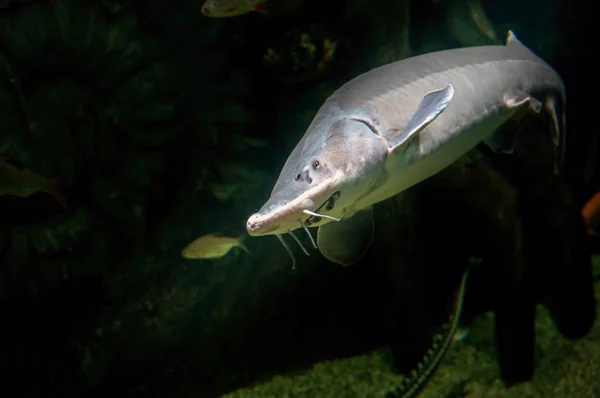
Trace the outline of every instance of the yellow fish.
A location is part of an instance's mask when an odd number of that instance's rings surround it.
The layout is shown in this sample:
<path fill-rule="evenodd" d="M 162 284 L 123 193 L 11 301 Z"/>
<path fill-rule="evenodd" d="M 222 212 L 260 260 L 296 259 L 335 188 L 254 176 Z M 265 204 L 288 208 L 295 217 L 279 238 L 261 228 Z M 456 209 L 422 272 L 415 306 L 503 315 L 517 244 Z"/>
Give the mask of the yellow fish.
<path fill-rule="evenodd" d="M 216 234 L 208 234 L 198 238 L 193 241 L 182 250 L 182 257 L 189 259 L 217 259 L 224 256 L 234 247 L 238 247 L 248 253 L 250 253 L 246 247 L 241 243 L 242 237 L 235 238 L 220 236 Z"/>
<path fill-rule="evenodd" d="M 45 192 L 51 195 L 66 209 L 66 204 L 63 196 L 59 188 L 63 180 L 62 178 L 58 178 L 49 180 L 25 168 L 23 164 L 19 161 L 14 159 L 0 157 L 0 196 L 8 195 L 22 197 L 27 197 L 39 192 Z"/>
<path fill-rule="evenodd" d="M 292 12 L 300 6 L 303 0 L 206 0 L 201 9 L 201 14 L 205 17 L 220 18 L 237 16 L 253 12 L 258 13 L 268 13 L 273 11 L 285 13 Z"/>
<path fill-rule="evenodd" d="M 252 12 L 261 12 L 265 9 L 266 0 L 206 0 L 201 9 L 201 14 L 206 17 L 229 17 L 236 16 Z"/>

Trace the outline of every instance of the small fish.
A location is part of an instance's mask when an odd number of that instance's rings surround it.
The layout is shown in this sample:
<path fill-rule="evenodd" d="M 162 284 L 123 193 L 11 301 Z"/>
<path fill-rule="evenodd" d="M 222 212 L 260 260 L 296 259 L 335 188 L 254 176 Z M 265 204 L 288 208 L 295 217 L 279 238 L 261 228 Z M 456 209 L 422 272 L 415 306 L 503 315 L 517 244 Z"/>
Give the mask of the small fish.
<path fill-rule="evenodd" d="M 49 180 L 25 168 L 21 161 L 13 159 L 0 157 L 0 196 L 10 195 L 21 197 L 27 197 L 39 192 L 45 192 L 51 194 L 60 204 L 66 210 L 66 204 L 64 198 L 61 193 L 59 187 L 64 179 L 58 178 Z"/>
<path fill-rule="evenodd" d="M 261 12 L 264 10 L 267 0 L 206 0 L 201 9 L 201 14 L 206 17 L 230 17 L 242 15 L 251 12 Z"/>
<path fill-rule="evenodd" d="M 242 237 L 235 238 L 220 236 L 216 234 L 207 234 L 196 239 L 182 250 L 182 257 L 189 259 L 217 259 L 224 256 L 234 247 L 238 247 L 248 253 L 250 253 L 248 249 L 241 243 Z"/>
<path fill-rule="evenodd" d="M 201 9 L 201 14 L 206 17 L 215 17 L 217 18 L 237 16 L 253 12 L 272 15 L 277 14 L 288 14 L 295 11 L 302 4 L 303 0 L 206 0 Z"/>
<path fill-rule="evenodd" d="M 588 234 L 594 236 L 600 236 L 600 190 L 588 200 L 586 204 L 582 207 L 581 213 L 587 227 Z"/>

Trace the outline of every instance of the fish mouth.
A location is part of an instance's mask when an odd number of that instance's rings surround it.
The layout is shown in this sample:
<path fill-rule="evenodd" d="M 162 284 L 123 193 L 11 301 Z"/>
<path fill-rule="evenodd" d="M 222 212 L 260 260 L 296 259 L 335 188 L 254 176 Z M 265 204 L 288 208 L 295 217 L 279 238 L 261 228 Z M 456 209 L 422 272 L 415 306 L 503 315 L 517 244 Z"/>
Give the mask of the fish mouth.
<path fill-rule="evenodd" d="M 296 205 L 286 211 L 281 211 L 282 216 L 277 218 L 277 215 L 271 214 L 263 215 L 259 213 L 256 213 L 250 216 L 247 222 L 246 227 L 247 231 L 250 236 L 254 236 L 275 235 L 285 233 L 289 230 L 298 228 L 297 227 L 298 222 L 290 215 L 301 213 L 303 206 Z"/>
<path fill-rule="evenodd" d="M 333 217 L 322 214 L 316 214 L 323 210 L 328 211 L 332 209 L 336 201 L 340 196 L 340 192 L 337 191 L 329 197 L 313 211 L 310 211 L 312 199 L 307 199 L 296 201 L 296 200 L 279 210 L 279 213 L 283 215 L 275 225 L 268 222 L 278 216 L 272 213 L 266 216 L 256 213 L 250 216 L 247 222 L 246 227 L 248 234 L 252 236 L 274 235 L 283 234 L 301 227 L 306 227 L 317 224 L 324 218 L 330 218 L 339 221 Z"/>
<path fill-rule="evenodd" d="M 335 200 L 339 197 L 340 193 L 336 190 L 334 194 L 329 194 L 344 176 L 339 173 L 322 182 L 286 203 L 267 201 L 260 210 L 249 217 L 246 224 L 247 233 L 251 236 L 256 236 L 284 234 L 302 227 L 306 227 L 304 221 L 309 221 L 311 225 L 316 224 L 321 221 L 320 218 L 329 218 L 339 221 L 339 219 L 323 214 L 317 214 L 309 209 L 314 209 L 318 211 L 323 208 L 327 211 L 333 209 L 327 207 L 330 203 L 334 204 Z M 316 208 L 315 203 L 320 203 L 323 201 L 321 205 Z"/>
<path fill-rule="evenodd" d="M 275 224 L 264 229 L 263 228 L 262 235 L 266 235 L 271 233 L 281 227 L 280 226 L 279 224 Z M 257 227 L 254 223 L 253 229 L 252 226 L 251 228 L 254 230 L 255 230 L 261 227 L 259 226 Z M 247 231 L 252 235 L 250 232 L 250 230 Z"/>
<path fill-rule="evenodd" d="M 283 225 L 285 222 L 285 220 L 279 220 L 283 222 L 272 223 L 271 221 L 273 217 L 269 215 L 266 216 L 259 213 L 255 213 L 249 217 L 247 221 L 246 226 L 247 233 L 251 236 L 261 236 L 266 235 L 277 234 L 285 232 L 287 225 Z"/>
<path fill-rule="evenodd" d="M 317 244 L 307 227 L 321 222 L 323 218 L 339 221 L 341 220 L 329 215 L 318 213 L 323 207 L 327 211 L 332 210 L 335 205 L 335 201 L 340 197 L 340 191 L 336 191 L 319 206 L 318 206 L 314 212 L 306 208 L 314 206 L 305 206 L 313 200 L 295 201 L 284 208 L 285 224 L 281 223 L 269 226 L 266 225 L 269 219 L 273 219 L 273 215 L 270 217 L 263 217 L 260 213 L 256 213 L 249 218 L 247 222 L 247 232 L 252 236 L 271 235 L 275 235 L 278 239 L 292 260 L 292 269 L 295 269 L 296 263 L 296 259 L 290 247 L 283 238 L 283 234 L 289 234 L 307 256 L 310 255 L 298 237 L 292 231 L 300 226 L 306 233 L 311 242 L 313 247 L 318 250 Z M 303 221 L 301 216 L 293 220 L 292 215 L 297 215 L 300 209 L 300 215 L 305 214 L 309 215 Z"/>

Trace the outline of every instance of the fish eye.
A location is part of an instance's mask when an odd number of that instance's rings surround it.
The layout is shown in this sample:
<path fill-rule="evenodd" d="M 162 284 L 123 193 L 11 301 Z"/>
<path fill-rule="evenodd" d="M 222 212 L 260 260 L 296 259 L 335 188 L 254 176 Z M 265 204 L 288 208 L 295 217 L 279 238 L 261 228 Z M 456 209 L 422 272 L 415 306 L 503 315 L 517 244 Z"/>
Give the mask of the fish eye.
<path fill-rule="evenodd" d="M 317 170 L 320 166 L 320 164 L 318 160 L 314 160 L 316 161 L 313 161 L 312 165 L 313 169 Z"/>
<path fill-rule="evenodd" d="M 303 178 L 302 177 L 301 173 L 298 173 L 295 178 L 295 181 L 299 181 Z"/>

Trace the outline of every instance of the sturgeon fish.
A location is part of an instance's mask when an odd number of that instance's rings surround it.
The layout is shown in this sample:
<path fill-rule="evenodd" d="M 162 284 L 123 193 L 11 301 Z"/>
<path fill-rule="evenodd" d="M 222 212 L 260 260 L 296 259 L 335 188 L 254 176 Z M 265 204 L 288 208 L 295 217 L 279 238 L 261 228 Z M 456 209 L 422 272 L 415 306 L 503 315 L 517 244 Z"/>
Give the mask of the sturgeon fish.
<path fill-rule="evenodd" d="M 470 270 L 468 268 L 463 274 L 456 298 L 453 312 L 450 316 L 448 327 L 444 333 L 434 335 L 433 342 L 433 346 L 429 349 L 427 353 L 407 377 L 403 379 L 401 384 L 385 394 L 385 397 L 411 398 L 420 392 L 441 363 L 447 352 L 454 341 L 462 313 L 467 279 Z"/>
<path fill-rule="evenodd" d="M 565 144 L 565 86 L 558 73 L 517 39 L 509 30 L 505 45 L 475 46 L 428 53 L 381 66 L 356 77 L 339 88 L 327 99 L 286 161 L 267 202 L 247 220 L 247 232 L 252 236 L 276 235 L 296 263 L 293 254 L 282 235 L 288 233 L 299 243 L 293 231 L 301 227 L 307 232 L 314 247 L 319 249 L 326 259 L 342 265 L 349 265 L 359 260 L 368 250 L 374 234 L 372 206 L 401 192 L 439 172 L 460 158 L 481 142 L 485 142 L 495 153 L 513 153 L 514 138 L 504 126 L 507 121 L 519 119 L 529 113 L 545 115 L 548 119 L 555 150 L 554 157 L 555 173 L 559 170 L 564 158 Z M 316 244 L 307 227 L 318 227 Z"/>

